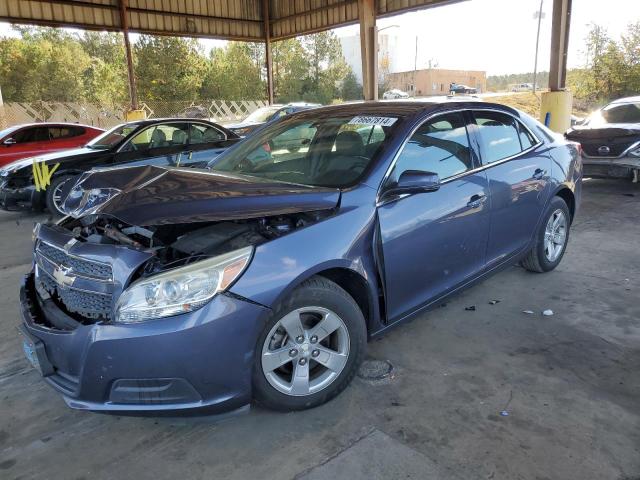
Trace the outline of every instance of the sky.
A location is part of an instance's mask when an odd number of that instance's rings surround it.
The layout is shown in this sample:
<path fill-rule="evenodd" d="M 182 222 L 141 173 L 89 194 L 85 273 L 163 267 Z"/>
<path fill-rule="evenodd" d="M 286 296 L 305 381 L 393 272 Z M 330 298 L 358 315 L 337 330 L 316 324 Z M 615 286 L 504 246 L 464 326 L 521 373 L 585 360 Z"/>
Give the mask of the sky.
<path fill-rule="evenodd" d="M 540 0 L 472 0 L 377 20 L 378 29 L 394 25 L 399 26 L 386 29 L 384 33 L 397 36 L 398 51 L 412 53 L 402 55 L 397 64 L 399 70 L 413 70 L 416 35 L 418 39 L 418 69 L 427 67 L 430 59 L 441 68 L 454 69 L 484 70 L 490 75 L 510 73 L 524 73 L 533 71 L 537 26 L 534 14 L 540 9 Z M 618 38 L 629 23 L 640 21 L 640 0 L 573 0 L 568 60 L 568 68 L 584 66 L 584 39 L 588 32 L 590 24 L 595 22 L 605 27 L 613 38 Z M 551 13 L 553 0 L 543 0 L 543 11 L 545 15 L 541 26 L 538 64 L 540 70 L 549 70 L 551 33 Z M 359 30 L 358 25 L 335 29 L 338 36 L 355 35 Z"/>
<path fill-rule="evenodd" d="M 540 8 L 540 0 L 470 0 L 462 2 L 377 20 L 378 29 L 395 25 L 383 32 L 397 37 L 398 52 L 404 52 L 396 62 L 398 70 L 413 70 L 415 45 L 418 37 L 418 68 L 425 68 L 430 60 L 440 68 L 478 70 L 485 70 L 488 75 L 533 72 L 537 24 L 534 14 Z M 584 39 L 592 22 L 605 27 L 611 36 L 617 39 L 629 23 L 640 21 L 640 0 L 573 0 L 573 7 L 569 46 L 568 68 L 584 66 Z M 553 0 L 542 0 L 544 16 L 541 27 L 538 71 L 548 70 L 551 33 L 551 11 Z M 333 30 L 339 37 L 357 34 L 360 27 L 354 25 Z M 223 40 L 200 40 L 206 51 L 214 46 L 225 45 Z M 11 34 L 10 24 L 0 23 L 0 35 Z"/>

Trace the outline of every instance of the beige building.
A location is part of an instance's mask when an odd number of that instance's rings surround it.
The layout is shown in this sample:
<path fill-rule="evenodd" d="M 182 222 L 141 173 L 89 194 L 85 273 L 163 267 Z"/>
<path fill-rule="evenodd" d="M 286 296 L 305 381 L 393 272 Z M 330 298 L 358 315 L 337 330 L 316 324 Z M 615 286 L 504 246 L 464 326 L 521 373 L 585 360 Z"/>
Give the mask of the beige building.
<path fill-rule="evenodd" d="M 388 78 L 389 90 L 393 88 L 402 90 L 414 96 L 445 95 L 449 93 L 449 87 L 451 83 L 461 84 L 478 89 L 478 93 L 486 91 L 486 71 L 480 71 L 452 70 L 440 69 L 423 69 L 423 70 L 389 73 L 387 77 Z"/>

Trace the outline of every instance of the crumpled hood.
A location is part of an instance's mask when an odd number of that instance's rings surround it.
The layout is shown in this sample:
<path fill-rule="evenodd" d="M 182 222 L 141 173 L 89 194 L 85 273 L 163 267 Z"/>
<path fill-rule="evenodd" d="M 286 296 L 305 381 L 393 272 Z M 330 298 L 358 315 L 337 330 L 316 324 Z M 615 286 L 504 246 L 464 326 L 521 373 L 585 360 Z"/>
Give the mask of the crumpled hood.
<path fill-rule="evenodd" d="M 130 225 L 148 226 L 153 225 L 244 219 L 330 209 L 337 207 L 340 197 L 340 189 L 305 186 L 225 173 L 216 173 L 204 170 L 180 168 L 164 168 L 153 166 L 138 166 L 95 170 L 84 175 L 73 188 L 64 205 L 67 212 L 76 209 L 80 197 L 72 194 L 74 190 L 88 192 L 101 190 L 108 192 L 109 199 L 91 213 L 110 215 Z"/>
<path fill-rule="evenodd" d="M 608 124 L 604 125 L 591 127 L 589 125 L 583 126 L 577 126 L 571 129 L 566 132 L 566 137 L 571 140 L 579 141 L 584 140 L 598 140 L 625 137 L 629 136 L 630 137 L 636 136 L 640 137 L 640 124 Z"/>

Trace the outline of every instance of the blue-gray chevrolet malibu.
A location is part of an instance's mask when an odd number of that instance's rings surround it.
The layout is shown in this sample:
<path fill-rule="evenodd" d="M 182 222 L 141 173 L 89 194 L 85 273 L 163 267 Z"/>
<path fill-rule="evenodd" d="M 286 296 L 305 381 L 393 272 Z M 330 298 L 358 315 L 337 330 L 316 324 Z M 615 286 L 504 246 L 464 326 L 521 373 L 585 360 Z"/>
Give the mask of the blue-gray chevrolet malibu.
<path fill-rule="evenodd" d="M 212 409 L 218 411 L 240 408 L 254 400 L 274 409 L 293 410 L 316 406 L 331 399 L 349 384 L 365 354 L 366 341 L 505 266 L 520 262 L 528 271 L 545 272 L 554 269 L 563 257 L 581 194 L 580 146 L 564 140 L 527 115 L 504 106 L 479 102 L 405 102 L 345 104 L 302 112 L 273 123 L 216 158 L 207 170 L 173 169 L 145 166 L 87 172 L 69 192 L 63 207 L 69 215 L 54 225 L 38 225 L 34 231 L 34 264 L 21 289 L 24 353 L 72 408 L 108 411 Z M 277 148 L 279 137 L 302 127 L 313 133 L 293 148 Z"/>

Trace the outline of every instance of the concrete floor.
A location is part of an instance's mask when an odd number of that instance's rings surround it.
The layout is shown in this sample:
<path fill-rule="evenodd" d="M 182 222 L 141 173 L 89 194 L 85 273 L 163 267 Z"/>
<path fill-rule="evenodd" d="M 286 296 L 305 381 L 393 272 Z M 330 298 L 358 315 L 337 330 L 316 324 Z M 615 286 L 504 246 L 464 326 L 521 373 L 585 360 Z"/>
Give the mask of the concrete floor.
<path fill-rule="evenodd" d="M 531 274 L 515 266 L 449 301 L 447 305 L 400 327 L 369 345 L 370 357 L 390 360 L 396 367 L 394 379 L 375 386 L 358 379 L 336 400 L 309 412 L 281 414 L 254 408 L 249 414 L 219 422 L 209 417 L 183 418 L 143 418 L 100 415 L 69 410 L 57 394 L 40 379 L 23 358 L 15 327 L 18 323 L 17 282 L 29 267 L 31 226 L 38 217 L 14 214 L 0 215 L 0 303 L 2 335 L 0 343 L 0 479 L 55 479 L 174 478 L 205 479 L 369 478 L 476 479 L 640 479 L 640 267 L 640 186 L 628 182 L 586 181 L 583 206 L 574 226 L 567 253 L 559 269 L 547 275 Z M 550 308 L 554 316 L 541 316 L 540 311 Z M 473 304 L 477 311 L 464 311 Z"/>

